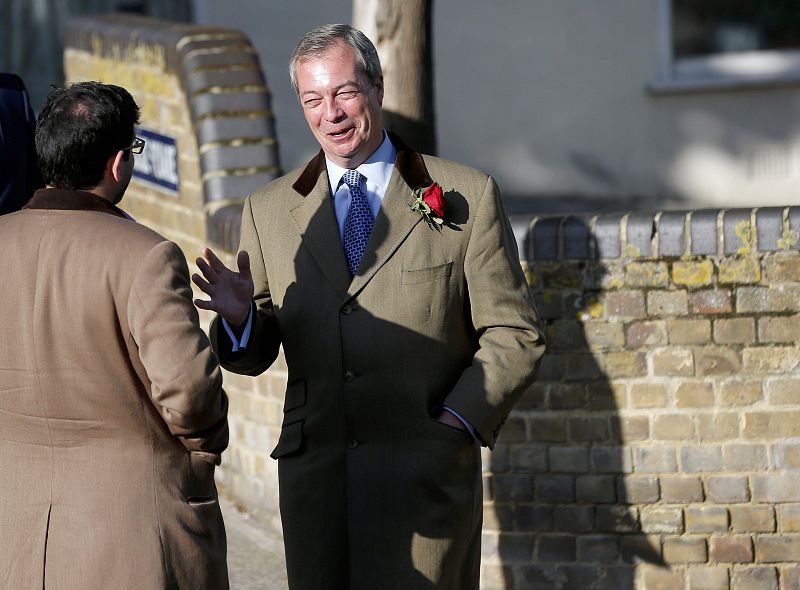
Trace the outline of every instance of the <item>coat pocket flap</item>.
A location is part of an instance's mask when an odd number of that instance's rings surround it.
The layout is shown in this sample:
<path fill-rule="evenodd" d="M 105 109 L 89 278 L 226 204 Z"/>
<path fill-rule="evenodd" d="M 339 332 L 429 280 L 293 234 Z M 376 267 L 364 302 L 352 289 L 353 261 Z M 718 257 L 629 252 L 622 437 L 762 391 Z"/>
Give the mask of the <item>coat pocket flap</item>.
<path fill-rule="evenodd" d="M 300 381 L 287 386 L 283 411 L 285 414 L 298 407 L 305 405 L 306 401 L 306 385 L 305 381 Z"/>
<path fill-rule="evenodd" d="M 444 264 L 432 267 L 413 270 L 403 270 L 401 282 L 405 285 L 409 285 L 418 284 L 449 277 L 452 272 L 453 262 L 449 262 Z"/>
<path fill-rule="evenodd" d="M 278 443 L 270 455 L 271 458 L 276 459 L 297 451 L 300 447 L 302 442 L 302 432 L 303 420 L 285 425 L 282 428 Z"/>

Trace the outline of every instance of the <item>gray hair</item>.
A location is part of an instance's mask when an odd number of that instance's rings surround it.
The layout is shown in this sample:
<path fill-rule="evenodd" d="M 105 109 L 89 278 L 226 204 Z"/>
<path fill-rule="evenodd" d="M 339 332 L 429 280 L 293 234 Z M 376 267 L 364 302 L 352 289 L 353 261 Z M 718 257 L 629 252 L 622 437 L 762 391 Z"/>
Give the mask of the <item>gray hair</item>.
<path fill-rule="evenodd" d="M 298 63 L 308 58 L 318 56 L 324 53 L 338 42 L 343 42 L 353 48 L 359 69 L 365 74 L 370 84 L 374 86 L 382 74 L 381 66 L 377 51 L 371 41 L 360 31 L 346 24 L 330 24 L 320 26 L 305 34 L 299 42 L 290 59 L 289 66 L 289 71 L 292 87 L 299 96 L 299 91 L 296 74 L 296 70 Z"/>

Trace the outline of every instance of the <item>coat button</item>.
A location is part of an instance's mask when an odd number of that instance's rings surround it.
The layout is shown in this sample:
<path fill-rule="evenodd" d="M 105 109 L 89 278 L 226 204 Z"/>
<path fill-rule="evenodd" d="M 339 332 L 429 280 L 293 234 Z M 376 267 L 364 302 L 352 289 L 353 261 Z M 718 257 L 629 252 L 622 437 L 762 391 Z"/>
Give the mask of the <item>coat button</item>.
<path fill-rule="evenodd" d="M 341 310 L 344 315 L 350 315 L 350 314 L 353 310 L 353 309 L 349 304 L 344 306 L 343 306 L 342 310 Z"/>
<path fill-rule="evenodd" d="M 355 379 L 355 375 L 353 371 L 347 370 L 349 371 L 345 371 L 344 376 L 344 380 L 347 382 L 351 382 Z"/>
<path fill-rule="evenodd" d="M 359 443 L 356 439 L 350 439 L 348 442 L 348 447 L 351 449 L 355 449 L 357 446 L 358 448 Z"/>

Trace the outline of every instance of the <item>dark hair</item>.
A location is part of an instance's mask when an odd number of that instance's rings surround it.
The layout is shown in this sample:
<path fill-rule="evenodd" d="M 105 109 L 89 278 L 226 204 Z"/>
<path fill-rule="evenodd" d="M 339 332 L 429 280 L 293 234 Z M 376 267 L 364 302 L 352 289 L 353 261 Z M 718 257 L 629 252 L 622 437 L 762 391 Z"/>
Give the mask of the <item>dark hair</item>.
<path fill-rule="evenodd" d="M 344 42 L 354 50 L 357 64 L 371 85 L 375 85 L 382 74 L 381 66 L 377 51 L 371 41 L 360 31 L 346 24 L 328 24 L 316 28 L 304 35 L 295 49 L 290 59 L 289 69 L 291 84 L 295 91 L 299 95 L 296 71 L 298 63 L 310 57 L 316 57 L 324 53 L 337 43 Z"/>
<path fill-rule="evenodd" d="M 83 82 L 52 90 L 38 117 L 35 138 L 40 171 L 45 183 L 54 187 L 72 190 L 95 188 L 101 182 L 107 160 L 118 151 L 130 146 L 134 137 L 134 127 L 139 121 L 139 108 L 127 90 L 118 86 L 96 82 Z"/>

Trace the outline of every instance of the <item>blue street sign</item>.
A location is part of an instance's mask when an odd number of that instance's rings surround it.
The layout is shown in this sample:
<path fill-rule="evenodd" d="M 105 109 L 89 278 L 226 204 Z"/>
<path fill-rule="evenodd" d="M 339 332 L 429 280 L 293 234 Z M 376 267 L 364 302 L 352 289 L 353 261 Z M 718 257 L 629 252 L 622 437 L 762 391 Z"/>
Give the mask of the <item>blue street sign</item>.
<path fill-rule="evenodd" d="M 146 144 L 143 153 L 136 155 L 133 177 L 154 184 L 174 194 L 178 194 L 179 186 L 177 159 L 177 147 L 175 138 L 170 137 L 139 127 L 136 131 L 136 135 L 145 140 Z"/>

